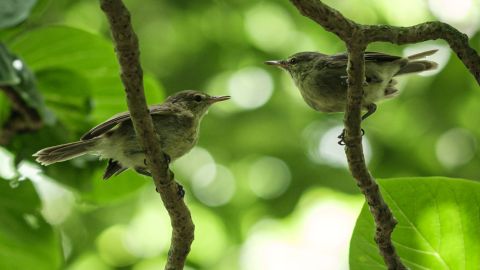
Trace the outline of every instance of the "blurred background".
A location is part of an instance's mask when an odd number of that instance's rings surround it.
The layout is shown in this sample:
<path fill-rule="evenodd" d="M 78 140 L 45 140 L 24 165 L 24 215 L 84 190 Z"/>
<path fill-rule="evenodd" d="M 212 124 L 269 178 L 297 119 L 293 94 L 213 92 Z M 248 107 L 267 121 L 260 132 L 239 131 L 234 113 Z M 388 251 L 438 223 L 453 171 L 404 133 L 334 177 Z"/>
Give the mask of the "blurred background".
<path fill-rule="evenodd" d="M 344 51 L 346 46 L 335 37 L 301 15 L 287 0 L 220 0 L 208 1 L 127 0 L 126 4 L 132 13 L 133 24 L 140 41 L 147 96 L 150 104 L 161 102 L 166 96 L 184 89 L 197 89 L 218 95 L 232 95 L 231 101 L 215 105 L 203 121 L 198 147 L 172 165 L 177 179 L 185 188 L 187 201 L 197 230 L 186 269 L 276 270 L 287 269 L 348 269 L 348 249 L 350 237 L 363 200 L 347 169 L 343 147 L 337 145 L 337 137 L 342 129 L 343 114 L 320 114 L 307 107 L 286 72 L 263 64 L 265 60 L 285 58 L 296 52 L 310 50 L 331 54 Z M 18 133 L 0 147 L 0 269 L 120 269 L 149 270 L 163 267 L 168 251 L 171 230 L 168 217 L 150 179 L 128 171 L 107 181 L 100 180 L 107 162 L 89 156 L 42 168 L 30 156 L 41 148 L 76 140 L 92 126 L 127 108 L 106 20 L 96 0 L 73 1 L 31 0 L 33 10 L 24 22 L 0 30 L 0 39 L 10 53 L 17 56 L 15 68 L 27 68 L 33 73 L 35 85 L 28 88 L 41 95 L 36 105 L 45 125 L 36 131 Z M 364 123 L 364 143 L 366 158 L 371 171 L 377 178 L 439 175 L 480 180 L 478 145 L 479 138 L 480 90 L 474 79 L 443 41 L 405 46 L 378 43 L 370 45 L 369 50 L 407 56 L 423 50 L 438 48 L 439 52 L 429 58 L 439 63 L 439 69 L 433 72 L 400 78 L 400 97 L 380 104 L 376 113 Z M 359 23 L 407 26 L 431 20 L 447 22 L 469 35 L 473 48 L 480 49 L 480 0 L 392 0 L 330 1 L 325 2 Z M 0 90 L 0 124 L 5 125 L 12 114 L 12 104 Z"/>

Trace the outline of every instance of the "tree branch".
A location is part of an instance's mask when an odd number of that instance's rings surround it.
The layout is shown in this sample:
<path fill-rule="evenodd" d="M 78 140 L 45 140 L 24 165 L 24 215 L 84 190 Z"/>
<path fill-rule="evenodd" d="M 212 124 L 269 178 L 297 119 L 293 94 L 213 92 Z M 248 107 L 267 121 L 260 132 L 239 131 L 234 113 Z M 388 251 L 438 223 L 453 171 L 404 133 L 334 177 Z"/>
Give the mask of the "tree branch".
<path fill-rule="evenodd" d="M 369 25 L 364 27 L 363 32 L 369 43 L 379 41 L 388 42 L 400 45 L 404 44 L 415 43 L 431 40 L 442 39 L 448 43 L 450 47 L 464 64 L 475 78 L 478 84 L 480 84 L 480 57 L 476 51 L 469 44 L 468 36 L 448 24 L 441 22 L 428 22 L 409 27 L 398 27 L 382 25 Z"/>
<path fill-rule="evenodd" d="M 345 138 L 345 150 L 350 170 L 357 183 L 358 186 L 365 197 L 375 221 L 376 226 L 375 241 L 379 247 L 380 253 L 389 269 L 406 269 L 396 252 L 391 239 L 391 235 L 397 223 L 384 199 L 379 191 L 379 187 L 367 168 L 363 152 L 362 142 L 361 121 L 361 109 L 363 94 L 363 86 L 365 75 L 365 68 L 364 53 L 366 46 L 363 44 L 355 43 L 353 44 L 347 44 L 349 57 L 347 70 L 348 76 L 347 109 L 345 115 L 345 130 L 346 134 Z"/>
<path fill-rule="evenodd" d="M 363 85 L 365 74 L 364 51 L 368 44 L 377 41 L 384 41 L 397 44 L 417 43 L 428 40 L 441 39 L 445 40 L 480 84 L 480 58 L 476 51 L 471 47 L 467 36 L 448 24 L 437 22 L 429 22 L 410 27 L 396 27 L 384 25 L 364 25 L 358 24 L 346 18 L 339 12 L 324 4 L 319 0 L 290 0 L 304 16 L 308 17 L 319 24 L 325 29 L 335 34 L 347 44 L 349 59 L 347 70 L 348 74 L 348 98 L 345 116 L 345 149 L 351 173 L 365 197 L 375 221 L 376 228 L 375 241 L 379 247 L 380 253 L 389 269 L 406 269 L 396 252 L 391 240 L 391 234 L 397 222 L 394 218 L 388 206 L 385 202 L 374 179 L 369 172 L 364 159 L 362 144 L 361 127 L 361 111 L 363 91 Z"/>
<path fill-rule="evenodd" d="M 178 192 L 180 187 L 173 179 L 173 174 L 169 169 L 168 164 L 160 146 L 159 141 L 153 127 L 152 120 L 147 107 L 143 86 L 143 72 L 140 64 L 139 55 L 138 40 L 132 28 L 130 20 L 130 14 L 121 0 L 100 0 L 101 7 L 109 21 L 117 56 L 121 70 L 121 78 L 125 88 L 127 103 L 138 139 L 145 152 L 148 166 L 152 174 L 155 185 L 170 216 L 172 227 L 172 235 L 171 244 L 165 269 L 182 269 L 194 238 L 194 226 L 188 209 Z"/>

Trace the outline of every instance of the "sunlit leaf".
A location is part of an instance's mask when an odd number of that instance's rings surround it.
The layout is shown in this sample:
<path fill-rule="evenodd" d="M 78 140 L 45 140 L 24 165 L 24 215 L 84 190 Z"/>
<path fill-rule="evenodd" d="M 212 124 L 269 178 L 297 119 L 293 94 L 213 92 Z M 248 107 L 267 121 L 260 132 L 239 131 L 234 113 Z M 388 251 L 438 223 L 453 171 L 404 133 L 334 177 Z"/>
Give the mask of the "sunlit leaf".
<path fill-rule="evenodd" d="M 112 43 L 101 36 L 71 27 L 61 26 L 50 26 L 26 33 L 18 38 L 11 44 L 11 48 L 24 59 L 27 64 L 37 73 L 45 69 L 66 69 L 76 72 L 88 81 L 91 88 L 91 94 L 93 101 L 93 107 L 92 114 L 94 122 L 100 122 L 119 112 L 126 110 L 126 102 L 119 74 L 119 69 Z M 163 98 L 163 89 L 147 74 L 145 81 L 146 96 L 152 102 L 157 102 Z M 58 91 L 68 91 L 68 89 L 62 89 Z"/>
<path fill-rule="evenodd" d="M 473 181 L 441 177 L 419 178 L 386 179 L 379 181 L 382 193 L 398 222 L 392 237 L 395 246 L 405 265 L 412 269 L 476 269 L 480 263 L 480 183 Z M 374 230 L 373 218 L 365 204 L 358 219 L 351 241 L 350 254 L 350 269 L 386 269 L 373 240 L 374 236 Z"/>
<path fill-rule="evenodd" d="M 60 242 L 58 236 L 53 230 L 51 226 L 47 224 L 39 213 L 40 206 L 40 202 L 31 182 L 23 180 L 17 188 L 12 189 L 7 181 L 0 179 L 0 269 L 43 269 L 41 270 L 59 269 L 62 262 Z"/>

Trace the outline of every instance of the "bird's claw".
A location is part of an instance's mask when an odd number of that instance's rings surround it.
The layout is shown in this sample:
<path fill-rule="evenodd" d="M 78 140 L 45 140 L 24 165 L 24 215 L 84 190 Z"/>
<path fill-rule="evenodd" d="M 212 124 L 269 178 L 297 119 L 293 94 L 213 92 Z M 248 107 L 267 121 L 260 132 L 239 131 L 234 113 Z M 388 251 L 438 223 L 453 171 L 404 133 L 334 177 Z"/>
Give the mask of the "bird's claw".
<path fill-rule="evenodd" d="M 177 183 L 177 194 L 179 197 L 179 198 L 183 199 L 185 195 L 185 191 L 182 185 Z"/>
<path fill-rule="evenodd" d="M 168 154 L 164 153 L 163 152 L 164 158 L 165 160 L 168 165 L 171 163 L 171 158 Z"/>
<path fill-rule="evenodd" d="M 342 132 L 337 138 L 340 139 L 338 142 L 339 145 L 344 146 L 346 144 L 345 141 L 345 129 L 343 129 Z M 361 136 L 364 136 L 365 132 L 363 128 L 361 130 Z"/>
<path fill-rule="evenodd" d="M 345 136 L 345 129 L 343 129 L 342 132 L 337 138 L 340 139 L 337 143 L 342 146 L 346 145 L 345 144 L 345 140 L 344 142 Z"/>

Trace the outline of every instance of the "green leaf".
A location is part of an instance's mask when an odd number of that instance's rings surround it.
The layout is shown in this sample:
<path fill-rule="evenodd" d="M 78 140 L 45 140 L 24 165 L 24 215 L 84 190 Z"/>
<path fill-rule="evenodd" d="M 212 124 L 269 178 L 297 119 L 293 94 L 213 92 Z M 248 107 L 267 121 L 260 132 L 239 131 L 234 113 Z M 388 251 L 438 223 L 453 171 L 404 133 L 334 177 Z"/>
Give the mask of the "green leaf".
<path fill-rule="evenodd" d="M 36 85 L 36 81 L 34 76 L 32 73 L 22 60 L 8 51 L 6 47 L 0 44 L 0 86 L 7 86 L 14 90 L 29 107 L 35 109 L 41 116 L 45 123 L 50 124 L 54 123 L 54 117 L 46 108 L 42 97 L 38 91 Z"/>
<path fill-rule="evenodd" d="M 382 193 L 398 222 L 395 230 L 392 235 L 393 242 L 404 264 L 411 269 L 477 269 L 480 264 L 480 183 L 461 179 L 454 179 L 442 177 L 431 177 L 429 178 L 415 178 L 385 179 L 379 181 Z M 370 270 L 379 269 L 387 269 L 373 240 L 374 236 L 374 230 L 373 218 L 365 204 L 355 226 L 350 246 L 350 269 L 366 269 Z"/>
<path fill-rule="evenodd" d="M 103 204 L 110 203 L 119 199 L 123 199 L 137 191 L 146 184 L 150 184 L 154 190 L 155 188 L 151 178 L 140 175 L 131 170 L 122 173 L 107 180 L 102 180 L 104 169 L 96 171 L 98 172 L 92 177 L 91 189 L 83 191 L 82 197 L 88 201 L 98 204 Z"/>
<path fill-rule="evenodd" d="M 13 67 L 12 62 L 12 57 L 5 46 L 4 45 L 0 43 L 0 86 L 5 85 L 9 86 L 10 85 L 15 85 L 19 83 L 20 83 L 20 79 L 16 71 Z"/>
<path fill-rule="evenodd" d="M 125 94 L 121 83 L 119 69 L 112 43 L 100 36 L 75 28 L 63 26 L 50 26 L 29 32 L 17 38 L 11 45 L 11 49 L 21 56 L 25 61 L 36 73 L 46 69 L 65 69 L 73 71 L 84 77 L 89 83 L 93 100 L 93 121 L 98 123 L 105 120 L 115 114 L 126 110 Z M 146 96 L 150 103 L 158 103 L 163 97 L 163 90 L 148 73 L 145 79 Z"/>
<path fill-rule="evenodd" d="M 8 118 L 9 118 L 11 110 L 10 109 L 10 104 L 8 99 L 0 90 L 0 126 L 4 126 L 3 125 Z"/>
<path fill-rule="evenodd" d="M 89 122 L 87 116 L 91 110 L 90 98 L 91 94 L 91 86 L 88 80 L 81 74 L 73 70 L 58 68 L 53 68 L 49 69 L 44 69 L 36 73 L 38 87 L 41 91 L 46 104 L 55 114 L 69 130 L 77 131 L 77 133 L 83 133 L 87 128 Z"/>
<path fill-rule="evenodd" d="M 53 230 L 51 226 L 47 224 L 39 213 L 40 206 L 40 202 L 32 183 L 29 181 L 22 181 L 20 185 L 14 189 L 10 187 L 8 182 L 0 178 L 0 221 L 0 261 L 0 269 L 59 269 L 62 263 L 61 249 L 58 235 Z"/>
<path fill-rule="evenodd" d="M 27 18 L 36 2 L 36 0 L 2 0 L 0 3 L 0 29 L 9 27 L 17 24 L 23 21 Z"/>

